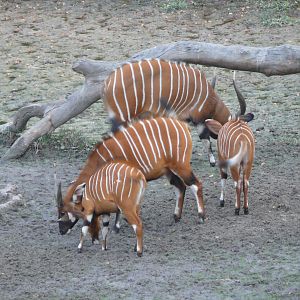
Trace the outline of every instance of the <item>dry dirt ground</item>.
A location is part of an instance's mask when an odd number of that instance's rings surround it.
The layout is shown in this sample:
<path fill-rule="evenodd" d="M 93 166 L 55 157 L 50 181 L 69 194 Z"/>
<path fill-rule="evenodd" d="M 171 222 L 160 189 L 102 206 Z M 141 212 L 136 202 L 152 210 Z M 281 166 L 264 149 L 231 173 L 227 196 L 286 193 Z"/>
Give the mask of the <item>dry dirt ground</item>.
<path fill-rule="evenodd" d="M 103 252 L 88 239 L 82 254 L 76 252 L 81 227 L 77 225 L 68 236 L 59 236 L 54 199 L 54 170 L 66 189 L 68 183 L 76 177 L 87 156 L 88 151 L 108 128 L 105 112 L 100 101 L 51 135 L 40 139 L 23 158 L 0 165 L 0 190 L 9 183 L 15 185 L 23 200 L 10 208 L 0 210 L 0 299 L 280 299 L 300 299 L 299 142 L 299 75 L 269 78 L 257 73 L 237 72 L 238 83 L 247 100 L 248 110 L 255 114 L 255 120 L 251 123 L 256 139 L 256 157 L 250 184 L 250 215 L 235 216 L 233 182 L 228 180 L 225 208 L 218 207 L 219 189 L 219 170 L 209 166 L 203 146 L 198 140 L 197 133 L 193 129 L 193 169 L 203 181 L 208 219 L 204 225 L 197 224 L 196 204 L 191 192 L 187 194 L 181 222 L 174 224 L 172 217 L 175 201 L 175 190 L 163 179 L 149 183 L 142 209 L 146 250 L 142 258 L 136 257 L 133 251 L 135 240 L 132 230 L 125 222 L 119 234 L 109 234 L 109 251 Z M 177 1 L 162 2 L 146 1 L 4 1 L 0 3 L 1 62 L 0 77 L 0 122 L 5 122 L 16 109 L 28 103 L 53 101 L 67 94 L 82 83 L 82 78 L 71 70 L 72 63 L 80 58 L 107 60 L 125 59 L 136 52 L 163 43 L 185 40 L 205 41 L 229 45 L 236 43 L 254 46 L 269 46 L 287 43 L 300 45 L 299 7 L 280 13 L 289 15 L 288 23 L 278 27 L 272 11 L 260 1 Z M 232 71 L 216 69 L 218 75 L 217 92 L 233 110 L 238 106 L 231 83 Z M 1 136 L 0 157 L 8 150 L 8 137 Z M 214 68 L 205 68 L 210 79 Z M 264 1 L 277 5 L 281 1 Z M 176 10 L 182 2 L 188 5 Z"/>

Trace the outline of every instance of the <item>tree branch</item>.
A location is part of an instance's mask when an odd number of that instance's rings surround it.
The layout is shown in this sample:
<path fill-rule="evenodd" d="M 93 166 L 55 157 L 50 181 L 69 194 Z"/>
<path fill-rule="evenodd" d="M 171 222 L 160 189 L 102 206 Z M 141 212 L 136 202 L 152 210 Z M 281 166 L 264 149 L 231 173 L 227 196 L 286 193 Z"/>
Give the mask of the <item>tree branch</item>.
<path fill-rule="evenodd" d="M 286 45 L 274 47 L 251 47 L 240 45 L 223 46 L 225 45 L 197 42 L 181 41 L 171 44 L 165 44 L 134 54 L 128 61 L 132 61 L 149 58 L 158 58 L 230 69 L 263 73 L 267 76 L 282 75 L 300 73 L 300 46 Z M 38 117 L 42 119 L 20 136 L 2 158 L 2 160 L 17 158 L 23 155 L 34 141 L 45 134 L 54 130 L 82 112 L 95 102 L 102 97 L 103 89 L 103 82 L 113 69 L 122 64 L 124 62 L 81 60 L 74 63 L 72 69 L 85 77 L 85 81 L 82 87 L 63 100 L 57 101 L 51 104 L 36 104 L 23 107 L 12 117 L 11 121 L 0 126 L 0 133 L 5 131 L 14 132 L 23 130 L 31 117 Z"/>

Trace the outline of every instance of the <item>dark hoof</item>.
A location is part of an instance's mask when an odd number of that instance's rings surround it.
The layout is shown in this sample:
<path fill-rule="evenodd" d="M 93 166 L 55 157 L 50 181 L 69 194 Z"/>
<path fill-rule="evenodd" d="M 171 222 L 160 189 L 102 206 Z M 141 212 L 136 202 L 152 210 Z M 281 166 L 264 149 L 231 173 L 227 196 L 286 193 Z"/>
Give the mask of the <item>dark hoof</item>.
<path fill-rule="evenodd" d="M 117 234 L 119 233 L 120 229 L 119 227 L 115 226 L 113 228 L 113 232 Z"/>
<path fill-rule="evenodd" d="M 240 209 L 236 208 L 235 211 L 235 215 L 239 215 Z"/>
<path fill-rule="evenodd" d="M 142 254 L 142 252 L 137 252 L 137 256 L 139 257 L 142 257 L 143 252 Z"/>
<path fill-rule="evenodd" d="M 199 224 L 203 224 L 205 220 L 205 216 L 203 214 L 199 213 L 198 215 L 199 219 Z"/>
<path fill-rule="evenodd" d="M 220 200 L 220 207 L 224 207 L 225 203 L 225 201 L 224 200 Z"/>
<path fill-rule="evenodd" d="M 247 215 L 249 214 L 249 212 L 248 208 L 244 208 L 244 214 Z"/>
<path fill-rule="evenodd" d="M 174 214 L 174 219 L 175 223 L 176 223 L 180 221 L 181 217 L 178 216 Z"/>
<path fill-rule="evenodd" d="M 82 248 L 78 248 L 77 251 L 78 253 L 82 253 Z"/>
<path fill-rule="evenodd" d="M 210 166 L 213 167 L 215 167 L 216 163 L 214 162 L 210 162 Z"/>

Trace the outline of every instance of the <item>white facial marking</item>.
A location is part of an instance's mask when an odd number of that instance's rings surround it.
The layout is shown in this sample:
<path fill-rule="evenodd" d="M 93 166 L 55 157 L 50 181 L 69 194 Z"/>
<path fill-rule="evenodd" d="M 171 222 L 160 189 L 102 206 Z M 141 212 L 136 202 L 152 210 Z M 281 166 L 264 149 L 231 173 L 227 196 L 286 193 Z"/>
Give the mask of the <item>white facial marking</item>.
<path fill-rule="evenodd" d="M 86 217 L 88 222 L 91 222 L 93 217 L 93 214 L 91 214 Z"/>
<path fill-rule="evenodd" d="M 74 214 L 68 212 L 68 216 L 71 221 L 71 222 L 75 222 L 76 218 L 72 215 Z"/>

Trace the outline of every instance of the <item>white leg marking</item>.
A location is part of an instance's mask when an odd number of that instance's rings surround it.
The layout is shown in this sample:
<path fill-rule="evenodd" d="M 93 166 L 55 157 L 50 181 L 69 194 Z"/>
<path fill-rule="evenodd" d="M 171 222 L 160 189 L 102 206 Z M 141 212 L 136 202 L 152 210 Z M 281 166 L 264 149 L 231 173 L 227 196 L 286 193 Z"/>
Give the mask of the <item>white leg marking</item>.
<path fill-rule="evenodd" d="M 224 201 L 224 191 L 225 187 L 226 179 L 223 179 L 222 177 L 221 182 L 221 192 L 220 201 Z"/>
<path fill-rule="evenodd" d="M 107 237 L 109 229 L 108 226 L 103 226 L 102 229 L 102 250 L 106 250 L 107 248 Z M 109 222 L 110 218 L 110 216 L 108 215 L 103 215 L 102 219 L 102 223 L 106 223 Z"/>
<path fill-rule="evenodd" d="M 137 225 L 133 224 L 132 226 L 136 234 Z"/>
<path fill-rule="evenodd" d="M 83 240 L 82 242 L 81 240 L 78 246 L 78 249 L 82 249 L 83 244 Z"/>
<path fill-rule="evenodd" d="M 139 243 L 137 239 L 137 252 L 141 252 L 141 245 Z M 134 223 L 132 226 L 134 230 L 135 234 L 136 233 L 137 227 L 136 223 L 135 225 Z"/>
<path fill-rule="evenodd" d="M 215 158 L 212 152 L 209 152 L 209 160 L 210 164 L 214 165 L 216 162 Z"/>
<path fill-rule="evenodd" d="M 198 209 L 198 213 L 201 213 L 202 215 L 203 211 L 200 206 L 199 204 L 197 192 L 198 192 L 198 187 L 196 185 L 192 185 L 191 188 L 192 191 L 195 197 L 196 197 Z"/>
<path fill-rule="evenodd" d="M 91 222 L 93 217 L 93 214 L 90 214 L 89 216 L 88 214 L 86 218 L 88 222 Z"/>
<path fill-rule="evenodd" d="M 82 232 L 83 236 L 86 236 L 88 232 L 88 226 L 83 226 L 82 228 Z"/>
<path fill-rule="evenodd" d="M 176 190 L 176 204 L 174 213 L 177 217 L 179 214 L 179 203 L 180 191 L 178 190 Z"/>

